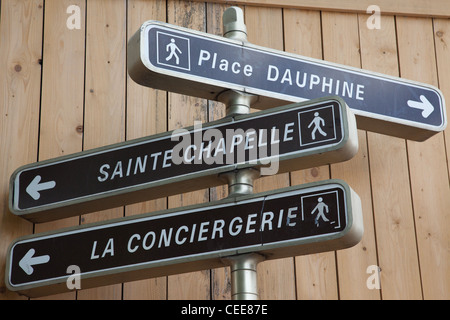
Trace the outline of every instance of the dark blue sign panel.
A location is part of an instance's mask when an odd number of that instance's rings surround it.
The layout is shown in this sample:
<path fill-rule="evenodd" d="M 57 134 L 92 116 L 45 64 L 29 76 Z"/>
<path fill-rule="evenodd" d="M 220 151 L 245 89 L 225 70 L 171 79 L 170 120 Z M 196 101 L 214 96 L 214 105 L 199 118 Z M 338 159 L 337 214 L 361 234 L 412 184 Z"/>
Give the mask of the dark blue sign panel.
<path fill-rule="evenodd" d="M 151 77 L 146 72 L 137 72 L 136 64 L 129 63 L 129 74 L 139 83 L 150 86 L 211 99 L 216 95 L 227 88 L 287 101 L 300 101 L 334 95 L 342 97 L 358 117 L 358 126 L 361 128 L 418 140 L 422 140 L 445 128 L 446 122 L 444 99 L 442 94 L 438 89 L 431 86 L 393 77 L 273 50 L 157 22 L 147 22 L 140 30 L 140 57 L 144 66 L 155 75 Z M 170 84 L 167 77 L 181 78 L 191 82 L 197 82 L 203 85 L 179 83 Z M 261 99 L 259 108 L 275 107 L 273 102 Z M 405 131 L 402 126 L 417 128 L 416 132 L 410 129 Z M 133 38 L 130 42 L 130 48 L 137 42 Z M 393 129 L 392 123 L 402 125 Z"/>
<path fill-rule="evenodd" d="M 259 252 L 269 259 L 276 259 L 288 256 L 347 248 L 359 242 L 363 234 L 361 204 L 358 196 L 342 180 L 331 180 L 312 184 L 287 188 L 282 190 L 225 200 L 204 205 L 161 212 L 157 215 L 148 214 L 46 234 L 38 234 L 19 239 L 11 245 L 8 257 L 6 278 L 9 289 L 32 296 L 70 290 L 65 283 L 72 274 L 69 270 L 76 266 L 79 271 L 81 289 L 143 278 L 204 269 L 223 265 L 220 258 L 243 253 Z"/>

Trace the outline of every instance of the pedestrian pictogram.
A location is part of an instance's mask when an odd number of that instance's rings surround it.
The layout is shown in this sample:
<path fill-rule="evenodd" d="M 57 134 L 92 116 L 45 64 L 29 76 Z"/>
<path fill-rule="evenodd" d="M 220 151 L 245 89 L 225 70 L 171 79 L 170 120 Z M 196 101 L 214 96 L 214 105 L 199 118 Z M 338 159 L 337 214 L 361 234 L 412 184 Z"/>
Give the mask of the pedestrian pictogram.
<path fill-rule="evenodd" d="M 322 130 L 322 126 L 325 126 L 325 120 L 319 116 L 319 112 L 315 112 L 314 114 L 314 118 L 309 125 L 308 128 L 310 128 L 314 125 L 311 135 L 313 140 L 316 140 L 316 135 L 315 137 L 316 131 L 319 131 L 320 134 L 325 137 L 327 136 L 327 133 Z"/>
<path fill-rule="evenodd" d="M 166 59 L 166 61 L 170 61 L 173 58 L 175 58 L 176 64 L 179 65 L 180 61 L 179 57 L 177 53 L 177 52 L 181 54 L 182 54 L 182 52 L 178 47 L 175 42 L 175 39 L 172 38 L 170 44 L 169 43 L 166 47 L 166 51 L 171 53 L 169 55 Z"/>
<path fill-rule="evenodd" d="M 310 146 L 317 145 L 321 143 L 335 139 L 337 132 L 332 120 L 334 117 L 334 110 L 328 106 L 324 106 L 313 110 L 303 110 L 298 113 L 298 118 L 299 124 L 302 129 L 300 139 L 300 144 L 303 146 Z"/>
<path fill-rule="evenodd" d="M 300 204 L 303 209 L 302 216 L 302 221 L 309 221 L 311 228 L 316 230 L 337 229 L 341 228 L 341 223 L 342 209 L 335 204 L 339 202 L 339 197 L 337 193 L 333 191 L 327 191 L 325 192 L 319 193 L 309 196 L 309 195 L 301 197 Z"/>
<path fill-rule="evenodd" d="M 320 196 L 317 200 L 318 202 L 317 204 L 311 213 L 311 214 L 315 214 L 316 211 L 317 213 L 317 215 L 315 219 L 315 224 L 318 228 L 319 224 L 319 220 L 321 217 L 324 222 L 329 222 L 329 219 L 326 218 L 325 213 L 329 213 L 329 207 L 323 202 L 323 198 L 321 197 Z"/>
<path fill-rule="evenodd" d="M 191 54 L 190 56 L 191 48 L 190 39 L 185 37 L 180 36 L 176 34 L 161 31 L 157 33 L 158 42 L 157 51 L 157 64 L 162 67 L 167 68 L 172 68 L 175 70 L 181 70 L 189 72 L 191 69 Z"/>

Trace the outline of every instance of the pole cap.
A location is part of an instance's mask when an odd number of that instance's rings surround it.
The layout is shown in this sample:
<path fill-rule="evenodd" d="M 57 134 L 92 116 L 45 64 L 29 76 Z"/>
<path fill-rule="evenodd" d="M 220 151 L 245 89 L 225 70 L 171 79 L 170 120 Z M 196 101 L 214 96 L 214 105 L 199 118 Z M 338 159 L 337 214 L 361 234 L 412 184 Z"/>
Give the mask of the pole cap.
<path fill-rule="evenodd" d="M 244 22 L 244 14 L 242 9 L 236 6 L 232 6 L 225 11 L 223 15 L 223 36 L 227 38 L 244 41 L 247 41 L 247 30 L 246 26 Z"/>

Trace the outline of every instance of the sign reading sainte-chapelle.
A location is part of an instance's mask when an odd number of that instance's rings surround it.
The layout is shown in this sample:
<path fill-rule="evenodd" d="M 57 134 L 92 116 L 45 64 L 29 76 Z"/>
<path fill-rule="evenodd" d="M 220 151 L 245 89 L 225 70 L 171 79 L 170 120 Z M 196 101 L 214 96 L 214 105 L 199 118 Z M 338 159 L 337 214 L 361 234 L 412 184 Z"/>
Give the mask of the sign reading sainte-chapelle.
<path fill-rule="evenodd" d="M 247 196 L 235 197 L 212 203 L 163 211 L 156 214 L 147 214 L 57 231 L 27 236 L 17 240 L 10 246 L 7 262 L 6 283 L 11 290 L 20 292 L 32 297 L 70 290 L 65 283 L 72 274 L 66 270 L 71 266 L 79 267 L 82 289 L 102 285 L 224 266 L 223 257 L 251 252 L 262 253 L 268 260 L 351 247 L 360 241 L 363 231 L 361 202 L 355 192 L 342 180 L 330 180 Z"/>
<path fill-rule="evenodd" d="M 342 97 L 357 117 L 359 128 L 419 141 L 425 140 L 434 134 L 444 130 L 447 122 L 444 98 L 439 89 L 429 85 L 319 60 L 303 57 L 253 45 L 247 42 L 242 42 L 155 21 L 147 21 L 128 43 L 128 65 L 129 73 L 133 80 L 143 85 L 213 100 L 217 100 L 221 92 L 229 88 L 260 96 L 258 100 L 251 107 L 264 109 L 283 104 L 287 101 L 295 102 L 333 95 Z"/>

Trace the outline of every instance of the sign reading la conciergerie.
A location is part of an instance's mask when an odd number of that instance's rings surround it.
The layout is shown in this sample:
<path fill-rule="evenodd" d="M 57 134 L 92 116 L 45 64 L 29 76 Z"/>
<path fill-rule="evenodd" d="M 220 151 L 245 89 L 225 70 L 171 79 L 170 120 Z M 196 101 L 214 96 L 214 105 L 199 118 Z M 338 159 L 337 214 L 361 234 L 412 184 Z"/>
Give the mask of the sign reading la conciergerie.
<path fill-rule="evenodd" d="M 45 293 L 67 291 L 66 281 L 71 274 L 66 270 L 73 265 L 79 267 L 83 288 L 145 278 L 223 266 L 222 257 L 249 252 L 260 252 L 270 259 L 309 253 L 347 248 L 359 242 L 362 236 L 362 213 L 360 199 L 349 186 L 339 179 L 224 200 L 213 203 L 144 215 L 56 232 L 28 236 L 17 240 L 11 245 L 7 263 L 7 282 L 10 289 L 32 296 Z"/>

